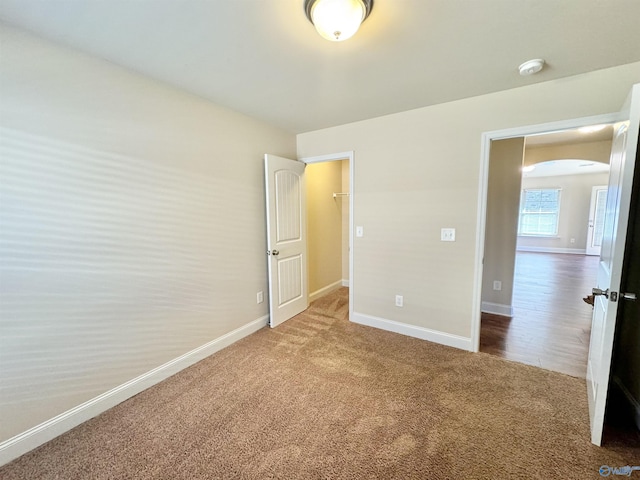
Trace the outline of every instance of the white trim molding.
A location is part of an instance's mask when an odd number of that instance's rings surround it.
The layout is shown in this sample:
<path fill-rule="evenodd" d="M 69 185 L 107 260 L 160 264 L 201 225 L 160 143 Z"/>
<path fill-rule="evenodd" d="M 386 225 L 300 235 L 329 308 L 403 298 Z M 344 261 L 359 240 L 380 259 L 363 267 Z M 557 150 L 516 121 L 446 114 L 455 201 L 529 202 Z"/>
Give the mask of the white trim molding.
<path fill-rule="evenodd" d="M 471 338 L 450 334 L 417 326 L 354 312 L 350 320 L 355 323 L 409 336 L 468 351 L 472 351 L 472 345 Z"/>
<path fill-rule="evenodd" d="M 96 397 L 5 441 L 0 444 L 0 466 L 9 462 L 98 415 L 182 370 L 188 367 L 268 325 L 269 316 L 266 315 L 178 357 Z"/>
<path fill-rule="evenodd" d="M 504 316 L 513 317 L 514 313 L 513 306 L 509 305 L 499 304 L 490 302 L 482 301 L 481 304 L 481 311 L 487 313 L 499 315 Z"/>
<path fill-rule="evenodd" d="M 342 287 L 349 287 L 350 285 L 350 281 L 347 279 L 342 279 Z"/>
<path fill-rule="evenodd" d="M 555 247 L 547 247 L 525 246 L 517 246 L 516 250 L 524 252 L 552 253 L 571 254 L 582 255 L 586 255 L 586 250 L 584 249 L 567 248 Z"/>
<path fill-rule="evenodd" d="M 344 285 L 342 280 L 339 280 L 315 291 L 309 295 L 309 302 L 311 302 L 322 296 L 323 296 L 340 288 Z"/>
<path fill-rule="evenodd" d="M 343 152 L 340 152 L 322 155 L 301 158 L 298 160 L 307 164 L 318 163 L 329 161 L 344 160 L 351 160 L 354 156 L 354 151 L 347 151 Z"/>

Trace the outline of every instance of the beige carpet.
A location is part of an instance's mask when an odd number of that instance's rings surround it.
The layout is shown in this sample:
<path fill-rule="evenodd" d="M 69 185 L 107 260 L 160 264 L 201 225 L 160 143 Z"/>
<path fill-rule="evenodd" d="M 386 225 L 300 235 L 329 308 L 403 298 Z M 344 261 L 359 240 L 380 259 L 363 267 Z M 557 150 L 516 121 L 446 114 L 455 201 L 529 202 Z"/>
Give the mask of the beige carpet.
<path fill-rule="evenodd" d="M 308 311 L 273 330 L 264 329 L 125 402 L 0 469 L 1 479 L 176 479 L 223 478 L 344 479 L 597 479 L 600 466 L 640 465 L 640 451 L 637 447 L 616 445 L 601 449 L 590 445 L 585 381 L 486 355 L 470 353 L 346 322 L 348 290 L 343 289 L 315 302 Z M 640 478 L 640 472 L 633 472 L 630 478 Z"/>

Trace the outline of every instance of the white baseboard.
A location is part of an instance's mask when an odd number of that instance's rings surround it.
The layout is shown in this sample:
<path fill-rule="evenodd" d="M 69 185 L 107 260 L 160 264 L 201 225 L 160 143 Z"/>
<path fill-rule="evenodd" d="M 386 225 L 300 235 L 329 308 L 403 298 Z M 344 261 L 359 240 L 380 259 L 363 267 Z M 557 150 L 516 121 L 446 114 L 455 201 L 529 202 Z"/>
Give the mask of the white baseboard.
<path fill-rule="evenodd" d="M 495 314 L 504 316 L 513 317 L 514 313 L 513 307 L 510 305 L 499 304 L 495 303 L 482 301 L 481 304 L 481 311 L 487 313 Z"/>
<path fill-rule="evenodd" d="M 342 280 L 338 280 L 338 281 L 324 287 L 313 292 L 309 294 L 309 302 L 311 302 L 341 287 L 342 287 Z"/>
<path fill-rule="evenodd" d="M 569 254 L 586 255 L 586 250 L 584 249 L 567 248 L 545 247 L 523 246 L 519 246 L 515 249 L 518 251 L 528 252 L 549 253 L 560 253 Z"/>
<path fill-rule="evenodd" d="M 470 338 L 454 335 L 404 323 L 354 312 L 351 321 L 360 324 L 413 337 L 469 351 L 472 351 L 472 343 Z"/>
<path fill-rule="evenodd" d="M 0 444 L 0 466 L 1 466 L 64 433 L 165 379 L 264 327 L 268 324 L 269 316 L 266 315 L 193 350 L 94 398 L 1 443 Z"/>
<path fill-rule="evenodd" d="M 342 286 L 345 287 L 349 287 L 350 285 L 350 281 L 347 279 L 342 279 Z"/>
<path fill-rule="evenodd" d="M 616 385 L 624 395 L 631 407 L 633 411 L 634 417 L 634 421 L 636 426 L 640 431 L 640 400 L 633 397 L 631 393 L 617 376 L 614 376 L 613 379 Z"/>

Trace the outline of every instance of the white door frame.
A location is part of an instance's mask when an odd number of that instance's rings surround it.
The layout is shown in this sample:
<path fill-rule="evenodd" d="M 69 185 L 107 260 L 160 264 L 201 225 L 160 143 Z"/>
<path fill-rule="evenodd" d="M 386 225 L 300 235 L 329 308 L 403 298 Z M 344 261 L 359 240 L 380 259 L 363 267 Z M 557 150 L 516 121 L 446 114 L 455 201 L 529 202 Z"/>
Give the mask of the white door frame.
<path fill-rule="evenodd" d="M 598 124 L 613 123 L 620 120 L 620 112 L 533 125 L 523 126 L 500 130 L 484 132 L 481 139 L 480 176 L 479 180 L 477 216 L 476 241 L 473 296 L 471 331 L 471 347 L 473 352 L 478 352 L 480 341 L 482 284 L 487 202 L 489 165 L 491 141 L 538 134 L 550 133 L 555 131 L 579 128 Z"/>
<path fill-rule="evenodd" d="M 331 161 L 348 160 L 349 162 L 349 242 L 349 320 L 352 321 L 353 317 L 354 293 L 353 257 L 354 253 L 353 242 L 354 200 L 355 170 L 354 166 L 355 162 L 355 151 L 344 152 L 300 158 L 299 161 L 309 164 Z"/>

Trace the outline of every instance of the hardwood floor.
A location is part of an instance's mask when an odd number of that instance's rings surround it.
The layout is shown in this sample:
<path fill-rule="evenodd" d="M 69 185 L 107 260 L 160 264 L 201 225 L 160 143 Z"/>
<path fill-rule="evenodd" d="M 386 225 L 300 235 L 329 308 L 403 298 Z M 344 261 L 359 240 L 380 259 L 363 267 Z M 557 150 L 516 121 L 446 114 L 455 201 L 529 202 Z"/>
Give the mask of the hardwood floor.
<path fill-rule="evenodd" d="M 595 284 L 599 257 L 582 255 L 517 252 L 513 301 L 514 318 L 483 313 L 481 319 L 480 351 L 500 356 L 515 361 L 528 364 L 578 377 L 585 378 L 590 334 L 592 308 L 582 300 Z"/>

